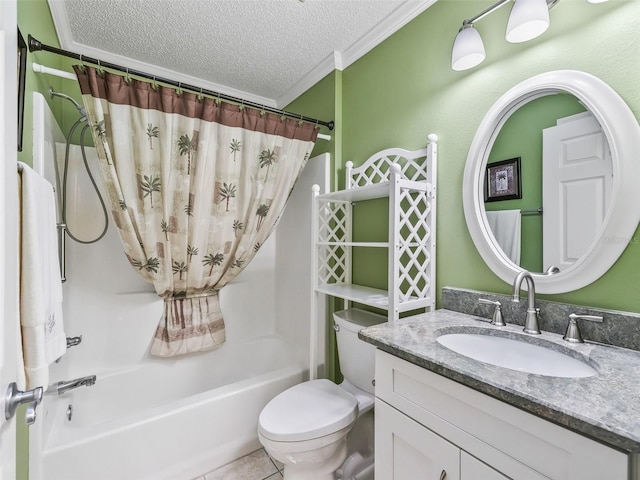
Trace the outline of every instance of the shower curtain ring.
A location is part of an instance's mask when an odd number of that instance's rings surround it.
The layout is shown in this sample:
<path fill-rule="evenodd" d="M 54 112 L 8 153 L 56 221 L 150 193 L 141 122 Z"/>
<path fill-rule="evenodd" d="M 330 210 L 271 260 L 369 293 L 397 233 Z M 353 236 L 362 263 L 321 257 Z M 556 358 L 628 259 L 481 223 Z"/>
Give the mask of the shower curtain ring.
<path fill-rule="evenodd" d="M 300 118 L 301 119 L 297 122 L 298 124 L 298 126 L 302 126 L 303 122 L 304 123 L 303 119 L 303 115 L 301 113 Z"/>
<path fill-rule="evenodd" d="M 244 103 L 244 99 L 241 99 L 241 105 L 239 106 L 239 110 L 242 111 L 245 109 Z"/>
<path fill-rule="evenodd" d="M 220 92 L 217 92 L 217 95 L 216 104 L 219 105 L 221 104 L 221 97 L 220 99 L 221 95 Z"/>
<path fill-rule="evenodd" d="M 158 89 L 156 82 L 156 77 L 154 74 L 152 84 L 151 86 L 154 91 L 157 91 L 157 87 Z"/>
<path fill-rule="evenodd" d="M 197 98 L 198 101 L 202 101 L 203 99 L 203 89 L 201 86 L 199 94 Z"/>
<path fill-rule="evenodd" d="M 127 66 L 126 69 L 125 83 L 129 84 L 131 83 L 131 79 L 129 75 L 129 69 Z"/>
<path fill-rule="evenodd" d="M 84 73 L 86 72 L 86 68 L 84 64 L 83 56 L 81 53 L 79 56 L 79 60 L 81 65 L 80 66 L 80 70 Z"/>

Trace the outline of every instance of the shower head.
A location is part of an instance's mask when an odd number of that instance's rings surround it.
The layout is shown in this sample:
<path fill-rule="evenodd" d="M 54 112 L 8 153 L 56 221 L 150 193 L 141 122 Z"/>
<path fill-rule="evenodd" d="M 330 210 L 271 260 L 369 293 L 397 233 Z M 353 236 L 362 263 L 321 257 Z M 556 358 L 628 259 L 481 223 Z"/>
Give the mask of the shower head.
<path fill-rule="evenodd" d="M 73 103 L 75 107 L 78 111 L 82 119 L 86 120 L 87 118 L 86 110 L 74 99 L 71 97 L 65 94 L 58 92 L 54 91 L 51 87 L 49 90 L 51 97 L 57 96 L 58 97 L 64 98 L 68 100 Z"/>

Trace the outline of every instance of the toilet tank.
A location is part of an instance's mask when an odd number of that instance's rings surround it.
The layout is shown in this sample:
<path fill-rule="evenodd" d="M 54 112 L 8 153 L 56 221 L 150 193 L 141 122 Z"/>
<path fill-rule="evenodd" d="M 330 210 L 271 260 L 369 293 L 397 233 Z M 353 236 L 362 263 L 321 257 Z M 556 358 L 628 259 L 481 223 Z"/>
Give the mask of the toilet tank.
<path fill-rule="evenodd" d="M 358 331 L 367 327 L 386 322 L 387 317 L 358 309 L 346 309 L 333 314 L 336 331 L 338 354 L 341 372 L 346 380 L 360 389 L 373 394 L 375 389 L 373 385 L 375 366 L 375 346 L 358 339 Z"/>

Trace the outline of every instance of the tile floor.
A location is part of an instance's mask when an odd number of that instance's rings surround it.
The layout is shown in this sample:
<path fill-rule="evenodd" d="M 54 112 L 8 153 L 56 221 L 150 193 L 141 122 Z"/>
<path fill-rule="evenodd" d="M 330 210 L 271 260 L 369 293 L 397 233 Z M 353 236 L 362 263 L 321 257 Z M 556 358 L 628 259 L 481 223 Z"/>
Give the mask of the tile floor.
<path fill-rule="evenodd" d="M 282 464 L 271 459 L 266 453 L 263 448 L 252 453 L 203 476 L 195 478 L 194 480 L 278 480 L 283 478 L 282 473 Z"/>

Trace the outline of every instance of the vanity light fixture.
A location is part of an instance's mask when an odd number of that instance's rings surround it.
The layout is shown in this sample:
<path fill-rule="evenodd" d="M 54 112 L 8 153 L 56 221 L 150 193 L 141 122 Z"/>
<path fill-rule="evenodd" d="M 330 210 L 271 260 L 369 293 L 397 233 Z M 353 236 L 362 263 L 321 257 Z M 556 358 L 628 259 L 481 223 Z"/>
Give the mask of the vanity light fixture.
<path fill-rule="evenodd" d="M 453 48 L 451 64 L 453 70 L 458 71 L 466 70 L 474 67 L 481 63 L 485 58 L 485 52 L 483 42 L 481 36 L 471 23 L 464 23 L 455 40 Z"/>
<path fill-rule="evenodd" d="M 505 38 L 509 43 L 519 43 L 531 40 L 539 36 L 547 30 L 549 26 L 549 8 L 547 5 L 547 0 L 515 0 L 508 21 Z"/>
<path fill-rule="evenodd" d="M 500 0 L 473 17 L 464 21 L 454 41 L 451 60 L 451 68 L 456 71 L 463 71 L 479 65 L 485 59 L 485 52 L 483 42 L 479 33 L 474 27 L 474 23 L 510 2 L 514 2 L 508 21 L 505 38 L 509 43 L 519 43 L 534 39 L 546 31 L 549 26 L 549 9 L 555 5 L 560 0 Z M 587 0 L 588 3 L 602 3 L 609 0 Z"/>

